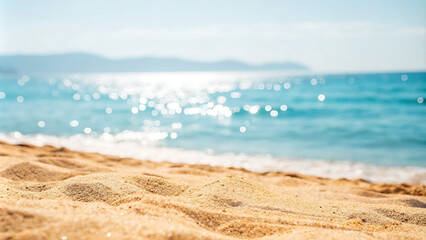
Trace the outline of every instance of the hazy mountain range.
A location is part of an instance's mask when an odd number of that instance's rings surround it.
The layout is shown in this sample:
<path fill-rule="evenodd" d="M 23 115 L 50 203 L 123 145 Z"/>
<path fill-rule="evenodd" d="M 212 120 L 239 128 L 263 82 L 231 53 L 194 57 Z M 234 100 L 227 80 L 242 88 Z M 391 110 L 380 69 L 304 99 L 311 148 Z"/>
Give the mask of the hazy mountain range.
<path fill-rule="evenodd" d="M 235 71 L 258 70 L 308 70 L 306 66 L 295 63 L 288 62 L 270 63 L 259 65 L 254 65 L 238 61 L 228 60 L 213 62 L 202 62 L 187 60 L 176 58 L 163 58 L 147 57 L 119 59 L 111 59 L 96 55 L 83 53 L 70 53 L 68 54 L 40 55 L 6 55 L 0 56 L 0 72 L 7 73 L 68 73 L 77 72 L 81 73 L 98 72 L 136 72 L 181 71 Z"/>

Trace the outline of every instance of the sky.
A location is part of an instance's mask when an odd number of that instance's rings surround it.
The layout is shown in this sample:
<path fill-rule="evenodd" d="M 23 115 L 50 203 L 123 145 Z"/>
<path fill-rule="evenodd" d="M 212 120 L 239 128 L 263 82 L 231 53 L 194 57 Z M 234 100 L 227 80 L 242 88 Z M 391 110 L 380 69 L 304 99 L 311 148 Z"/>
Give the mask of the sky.
<path fill-rule="evenodd" d="M 233 59 L 255 64 L 290 61 L 306 65 L 315 71 L 332 72 L 407 71 L 426 70 L 426 0 L 361 0 L 353 1 L 331 0 L 301 0 L 295 1 L 279 0 L 219 0 L 175 1 L 111 0 L 42 0 L 36 1 L 26 0 L 0 0 L 0 55 L 21 54 L 47 54 L 77 52 L 93 53 L 112 58 L 120 58 L 150 56 L 155 57 L 175 57 L 203 61 L 215 61 L 227 59 Z"/>

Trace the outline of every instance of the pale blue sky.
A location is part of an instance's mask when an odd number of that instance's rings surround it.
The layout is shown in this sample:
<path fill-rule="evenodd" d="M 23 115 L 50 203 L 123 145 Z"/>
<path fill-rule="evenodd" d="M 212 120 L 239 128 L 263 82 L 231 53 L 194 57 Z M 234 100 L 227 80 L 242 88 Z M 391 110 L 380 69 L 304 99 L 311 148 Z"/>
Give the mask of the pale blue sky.
<path fill-rule="evenodd" d="M 127 1 L 75 0 L 71 1 L 53 0 L 26 1 L 18 0 L 0 0 L 0 54 L 42 54 L 72 52 L 89 52 L 115 58 L 142 56 L 177 57 L 195 60 L 210 61 L 226 59 L 236 59 L 254 63 L 262 63 L 272 61 L 293 61 L 305 64 L 317 71 L 373 71 L 426 70 L 426 0 L 359 0 L 355 1 L 329 0 L 270 1 L 266 0 L 224 1 L 160 1 Z"/>

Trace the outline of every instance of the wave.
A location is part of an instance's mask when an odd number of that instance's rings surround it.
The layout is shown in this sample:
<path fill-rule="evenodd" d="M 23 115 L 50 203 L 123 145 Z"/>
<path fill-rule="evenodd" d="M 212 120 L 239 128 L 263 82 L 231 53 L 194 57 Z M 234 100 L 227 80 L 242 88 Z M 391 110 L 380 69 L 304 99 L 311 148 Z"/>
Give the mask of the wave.
<path fill-rule="evenodd" d="M 167 132 L 156 131 L 144 132 L 123 131 L 117 134 L 110 134 L 106 133 L 99 135 L 94 134 L 88 135 L 77 134 L 72 136 L 57 136 L 40 134 L 30 135 L 23 135 L 18 132 L 8 133 L 10 134 L 0 133 L 0 140 L 13 144 L 28 143 L 38 146 L 49 145 L 60 147 L 66 147 L 72 150 L 87 152 L 95 152 L 123 157 L 130 157 L 143 160 L 147 159 L 158 162 L 165 161 L 178 163 L 199 164 L 205 164 L 214 166 L 235 167 L 239 167 L 258 172 L 273 171 L 294 172 L 322 177 L 355 179 L 360 178 L 373 182 L 401 183 L 401 182 L 426 184 L 426 168 L 415 166 L 393 167 L 380 166 L 369 164 L 344 161 L 313 160 L 305 159 L 297 159 L 276 157 L 267 154 L 257 155 L 226 153 L 215 153 L 209 149 L 205 151 L 200 151 L 168 147 L 161 144 L 161 141 L 167 137 Z"/>

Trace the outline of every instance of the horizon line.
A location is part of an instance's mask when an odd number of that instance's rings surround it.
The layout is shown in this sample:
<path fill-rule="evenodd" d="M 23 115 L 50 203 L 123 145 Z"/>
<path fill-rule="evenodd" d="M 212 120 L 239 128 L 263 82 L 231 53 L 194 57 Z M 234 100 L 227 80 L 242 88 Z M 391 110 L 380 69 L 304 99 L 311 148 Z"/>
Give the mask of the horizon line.
<path fill-rule="evenodd" d="M 305 64 L 298 61 L 284 60 L 269 61 L 265 61 L 261 63 L 254 63 L 249 61 L 233 58 L 229 58 L 227 57 L 216 60 L 198 60 L 190 58 L 174 56 L 161 56 L 145 55 L 122 57 L 112 57 L 98 53 L 79 51 L 67 51 L 65 52 L 41 53 L 0 53 L 0 56 L 37 56 L 42 57 L 46 56 L 61 55 L 82 54 L 95 56 L 104 58 L 110 60 L 122 60 L 137 59 L 148 58 L 167 59 L 182 60 L 203 63 L 215 63 L 229 61 L 234 61 L 248 64 L 256 66 L 259 66 L 267 64 L 282 63 L 290 63 L 299 64 L 311 69 L 312 68 Z"/>
<path fill-rule="evenodd" d="M 142 55 L 138 56 L 118 57 L 112 57 L 108 56 L 98 53 L 79 51 L 68 51 L 64 52 L 42 53 L 0 53 L 0 57 L 21 56 L 36 56 L 43 57 L 48 56 L 63 55 L 67 55 L 78 54 L 95 56 L 114 61 L 134 59 L 152 58 L 155 59 L 170 59 L 188 61 L 202 63 L 216 63 L 229 61 L 233 61 L 242 63 L 247 64 L 258 67 L 269 64 L 278 64 L 289 63 L 302 65 L 308 69 L 303 71 L 312 73 L 313 74 L 363 74 L 386 73 L 413 73 L 426 72 L 426 68 L 390 69 L 382 69 L 364 70 L 360 69 L 348 70 L 322 70 L 313 68 L 303 63 L 296 61 L 287 60 L 271 61 L 267 61 L 260 63 L 255 63 L 244 60 L 241 60 L 233 58 L 223 58 L 219 60 L 197 60 L 189 58 L 173 56 L 164 56 Z M 210 72 L 208 71 L 184 71 L 187 72 Z M 226 72 L 242 72 L 237 70 L 230 70 Z M 281 71 L 279 70 L 259 70 L 262 71 Z M 294 70 L 282 70 L 285 71 L 296 71 Z M 152 71 L 155 72 L 162 72 L 160 71 Z M 127 73 L 133 73 L 132 71 Z"/>

